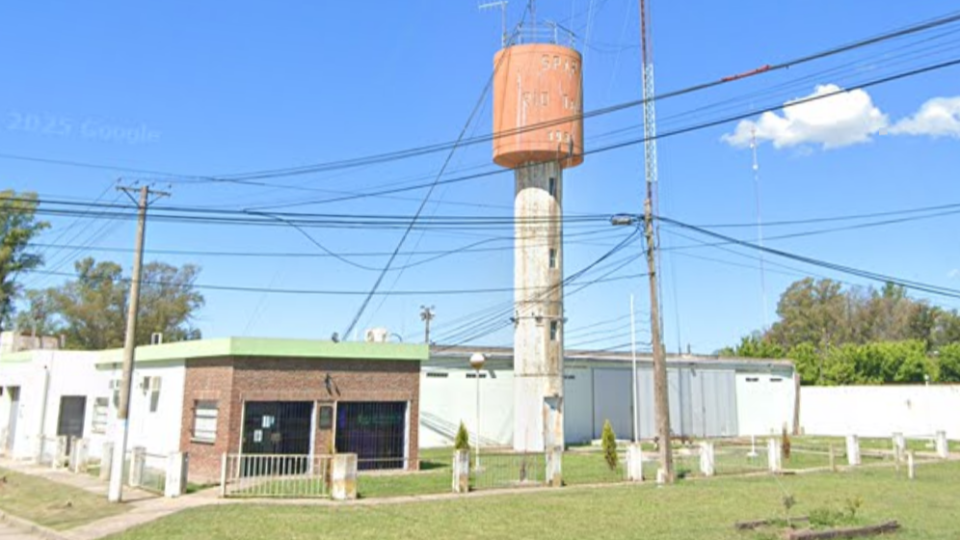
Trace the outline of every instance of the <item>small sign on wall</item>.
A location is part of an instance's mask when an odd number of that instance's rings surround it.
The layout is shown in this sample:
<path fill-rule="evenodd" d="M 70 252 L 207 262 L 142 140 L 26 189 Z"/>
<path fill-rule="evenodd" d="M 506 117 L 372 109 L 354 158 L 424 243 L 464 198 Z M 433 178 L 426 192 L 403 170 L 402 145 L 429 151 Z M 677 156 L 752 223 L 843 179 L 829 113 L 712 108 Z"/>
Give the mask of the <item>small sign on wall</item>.
<path fill-rule="evenodd" d="M 263 431 L 260 429 L 258 429 L 254 431 L 253 436 L 253 441 L 256 443 L 261 443 L 263 439 Z"/>
<path fill-rule="evenodd" d="M 265 415 L 262 418 L 262 428 L 267 429 L 271 428 L 275 423 L 275 416 Z"/>
<path fill-rule="evenodd" d="M 321 405 L 319 408 L 318 429 L 323 430 L 328 430 L 333 428 L 333 407 L 330 405 Z"/>

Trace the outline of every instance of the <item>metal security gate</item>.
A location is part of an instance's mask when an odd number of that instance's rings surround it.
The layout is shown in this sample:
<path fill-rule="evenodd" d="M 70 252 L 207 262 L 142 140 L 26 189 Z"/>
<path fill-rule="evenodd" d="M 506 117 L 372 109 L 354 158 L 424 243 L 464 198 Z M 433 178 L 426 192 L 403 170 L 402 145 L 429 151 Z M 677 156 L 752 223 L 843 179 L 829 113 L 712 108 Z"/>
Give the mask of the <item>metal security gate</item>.
<path fill-rule="evenodd" d="M 406 420 L 407 406 L 406 402 L 339 402 L 337 406 L 337 416 L 335 445 L 338 453 L 355 453 L 358 457 L 358 469 L 363 470 L 404 468 L 406 453 Z"/>
<path fill-rule="evenodd" d="M 290 458 L 286 468 L 288 474 L 298 474 L 306 471 L 301 469 L 308 463 L 301 457 L 311 455 L 311 419 L 313 408 L 313 402 L 245 402 L 244 417 L 242 455 L 298 456 L 301 458 Z M 259 474 L 251 468 L 242 470 L 241 475 L 245 476 Z M 253 462 L 243 462 L 246 466 Z"/>

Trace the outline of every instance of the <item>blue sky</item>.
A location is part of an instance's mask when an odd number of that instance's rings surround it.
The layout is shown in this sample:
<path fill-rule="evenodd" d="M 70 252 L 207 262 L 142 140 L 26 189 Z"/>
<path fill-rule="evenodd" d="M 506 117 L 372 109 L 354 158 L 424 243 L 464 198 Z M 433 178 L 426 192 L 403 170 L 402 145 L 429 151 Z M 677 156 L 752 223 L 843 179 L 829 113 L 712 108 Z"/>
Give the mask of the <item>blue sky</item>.
<path fill-rule="evenodd" d="M 0 7 L 0 155 L 2 186 L 39 192 L 43 197 L 125 202 L 109 188 L 119 177 L 129 182 L 148 175 L 10 159 L 11 154 L 197 175 L 215 175 L 310 164 L 455 140 L 486 83 L 499 42 L 499 16 L 479 11 L 474 0 L 367 3 L 298 2 L 28 3 Z M 932 98 L 957 98 L 957 67 L 826 100 L 824 107 L 757 121 L 763 221 L 868 213 L 960 202 L 956 173 L 960 140 L 940 115 L 913 117 Z M 898 3 L 871 10 L 861 3 L 816 1 L 675 3 L 652 0 L 657 88 L 662 93 L 772 64 L 941 15 L 957 8 L 953 2 Z M 660 130 L 670 130 L 812 95 L 818 85 L 849 85 L 960 56 L 955 26 L 658 103 Z M 710 352 L 764 324 L 757 258 L 704 247 L 667 253 L 662 263 L 666 346 Z M 722 139 L 738 127 L 733 123 L 660 140 L 661 213 L 693 224 L 751 223 L 757 220 L 751 151 Z M 960 289 L 957 217 L 947 217 L 769 242 L 770 246 L 842 264 Z M 560 21 L 576 32 L 584 57 L 585 109 L 592 110 L 640 97 L 637 5 L 633 0 L 539 1 L 538 17 Z M 267 180 L 281 188 L 178 181 L 164 204 L 242 209 L 305 202 L 436 176 L 446 155 L 442 153 L 367 168 Z M 206 336 L 248 335 L 326 338 L 346 327 L 363 298 L 206 291 L 207 304 L 196 321 Z M 386 276 L 383 291 L 502 288 L 512 285 L 511 230 L 413 232 L 404 250 L 447 250 L 482 240 L 502 250 L 458 254 Z M 258 287 L 364 291 L 377 276 L 330 258 L 225 257 L 148 254 L 148 259 L 200 264 L 201 283 Z M 632 146 L 595 155 L 565 176 L 565 209 L 568 214 L 642 211 L 642 148 Z M 294 229 L 187 225 L 157 222 L 148 226 L 147 249 L 320 253 Z M 511 299 L 505 292 L 462 296 L 426 294 L 375 298 L 359 327 L 384 326 L 412 341 L 421 337 L 420 304 L 436 305 L 435 337 L 457 341 L 456 320 Z M 110 258 L 130 267 L 131 254 L 95 250 L 131 247 L 135 227 L 129 222 L 56 219 L 40 241 L 80 246 L 76 249 L 43 248 L 48 270 L 68 271 L 78 255 Z M 628 314 L 628 295 L 635 292 L 639 311 L 646 311 L 646 281 L 624 280 L 596 284 L 567 299 L 568 346 L 589 341 L 577 328 Z M 424 215 L 511 215 L 513 188 L 509 173 L 440 187 L 434 193 Z M 589 264 L 627 234 L 626 230 L 595 224 L 567 227 L 566 274 Z M 318 229 L 310 233 L 333 252 L 381 252 L 393 249 L 403 231 Z M 397 197 L 295 206 L 295 211 L 412 215 L 424 191 L 410 191 Z M 634 108 L 587 121 L 587 150 L 640 136 L 641 110 Z M 768 322 L 773 321 L 778 293 L 803 273 L 863 281 L 784 261 L 795 270 L 770 266 L 766 276 Z M 487 143 L 456 151 L 447 176 L 492 169 Z M 624 323 L 613 323 L 588 346 L 606 347 L 630 341 Z M 490 132 L 490 96 L 468 133 Z M 50 286 L 63 279 L 35 274 L 24 280 L 27 287 Z M 692 243 L 664 228 L 660 236 L 666 248 Z M 509 344 L 509 329 L 477 339 L 485 344 Z M 824 227 L 806 225 L 765 229 L 768 236 Z M 722 231 L 755 241 L 753 227 Z M 511 23 L 520 20 L 521 1 L 508 9 Z M 364 257 L 350 260 L 376 266 L 386 258 Z M 644 271 L 639 261 L 619 274 Z M 933 299 L 939 305 L 957 308 L 957 301 Z M 400 266 L 423 258 L 400 256 Z M 950 111 L 947 99 L 934 112 Z"/>

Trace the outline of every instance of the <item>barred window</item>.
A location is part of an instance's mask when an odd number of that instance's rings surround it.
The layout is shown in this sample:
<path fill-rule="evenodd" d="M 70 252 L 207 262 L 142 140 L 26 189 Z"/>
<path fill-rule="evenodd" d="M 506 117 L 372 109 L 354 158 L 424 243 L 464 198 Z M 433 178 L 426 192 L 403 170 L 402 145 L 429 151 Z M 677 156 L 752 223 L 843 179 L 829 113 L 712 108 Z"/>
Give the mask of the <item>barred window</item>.
<path fill-rule="evenodd" d="M 109 398 L 103 397 L 99 397 L 95 399 L 93 410 L 92 429 L 93 433 L 105 433 L 107 428 L 109 413 Z"/>
<path fill-rule="evenodd" d="M 194 412 L 193 439 L 197 441 L 208 442 L 214 442 L 216 439 L 218 412 L 218 401 L 206 400 L 195 401 Z"/>

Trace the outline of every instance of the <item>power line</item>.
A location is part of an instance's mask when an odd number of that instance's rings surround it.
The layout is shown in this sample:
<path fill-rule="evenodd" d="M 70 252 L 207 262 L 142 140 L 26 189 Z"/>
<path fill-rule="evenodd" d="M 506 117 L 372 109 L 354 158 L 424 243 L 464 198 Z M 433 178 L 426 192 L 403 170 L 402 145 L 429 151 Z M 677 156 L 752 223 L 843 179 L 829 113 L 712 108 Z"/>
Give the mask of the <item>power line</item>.
<path fill-rule="evenodd" d="M 891 283 L 911 289 L 951 298 L 960 298 L 960 290 L 905 279 L 838 264 L 763 246 L 758 245 L 666 217 L 660 216 L 655 218 L 664 223 L 697 232 L 701 234 L 722 240 L 727 243 L 733 244 L 811 265 L 862 278 L 883 283 Z"/>

